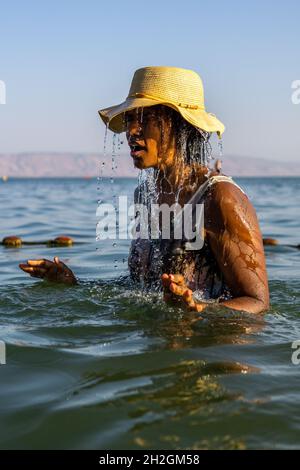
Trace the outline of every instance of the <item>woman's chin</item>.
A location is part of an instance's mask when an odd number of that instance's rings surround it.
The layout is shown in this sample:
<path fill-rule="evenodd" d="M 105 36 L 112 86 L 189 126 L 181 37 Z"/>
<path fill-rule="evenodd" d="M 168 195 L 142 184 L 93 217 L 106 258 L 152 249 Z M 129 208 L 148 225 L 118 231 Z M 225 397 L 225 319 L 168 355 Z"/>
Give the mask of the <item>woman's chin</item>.
<path fill-rule="evenodd" d="M 141 157 L 139 157 L 135 156 L 137 157 L 133 157 L 133 162 L 135 167 L 139 169 L 157 168 L 157 164 L 151 164 L 150 162 L 148 163 Z"/>
<path fill-rule="evenodd" d="M 142 159 L 138 157 L 137 157 L 133 159 L 134 165 L 136 168 L 140 169 L 144 169 L 145 167 L 144 163 Z"/>

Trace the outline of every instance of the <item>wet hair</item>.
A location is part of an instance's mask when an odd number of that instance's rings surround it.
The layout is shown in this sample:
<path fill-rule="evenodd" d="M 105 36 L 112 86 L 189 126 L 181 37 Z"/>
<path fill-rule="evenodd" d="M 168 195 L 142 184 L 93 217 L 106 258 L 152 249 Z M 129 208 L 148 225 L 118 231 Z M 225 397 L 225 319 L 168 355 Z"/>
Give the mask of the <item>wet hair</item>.
<path fill-rule="evenodd" d="M 183 118 L 180 113 L 179 113 L 170 107 L 162 105 L 154 106 L 157 110 L 158 114 L 162 114 L 170 123 L 175 136 L 177 152 L 183 156 L 185 163 L 190 165 L 195 164 L 199 164 L 207 167 L 212 156 L 212 149 L 209 141 L 211 134 L 201 129 L 195 127 Z"/>

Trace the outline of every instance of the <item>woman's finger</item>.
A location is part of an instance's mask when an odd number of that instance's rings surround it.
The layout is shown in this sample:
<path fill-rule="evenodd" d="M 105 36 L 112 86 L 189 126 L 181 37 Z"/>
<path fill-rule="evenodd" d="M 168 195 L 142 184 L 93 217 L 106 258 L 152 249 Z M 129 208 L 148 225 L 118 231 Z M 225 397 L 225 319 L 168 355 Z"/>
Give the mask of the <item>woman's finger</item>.
<path fill-rule="evenodd" d="M 189 289 L 184 293 L 183 298 L 186 304 L 189 308 L 189 309 L 199 312 L 203 311 L 206 306 L 206 304 L 204 303 L 199 303 L 194 300 L 192 291 Z"/>
<path fill-rule="evenodd" d="M 20 265 L 19 263 L 19 268 L 26 272 L 30 273 L 30 272 L 34 271 L 34 268 L 30 266 L 27 264 L 21 263 Z"/>
<path fill-rule="evenodd" d="M 169 287 L 172 282 L 181 286 L 185 286 L 185 281 L 184 276 L 183 276 L 180 274 L 170 274 L 164 273 L 161 277 L 162 283 L 164 287 Z"/>
<path fill-rule="evenodd" d="M 195 304 L 194 310 L 198 312 L 202 312 L 204 310 L 206 306 L 205 304 L 201 304 L 197 303 L 198 304 Z"/>
<path fill-rule="evenodd" d="M 30 266 L 26 264 L 20 264 L 19 267 L 25 272 L 29 274 L 34 277 L 44 277 L 47 271 L 47 269 L 40 267 L 36 267 Z"/>
<path fill-rule="evenodd" d="M 181 287 L 183 286 L 178 285 L 174 282 L 171 282 L 169 286 L 170 291 L 174 294 L 179 296 L 183 296 L 186 290 L 186 287 Z"/>
<path fill-rule="evenodd" d="M 27 260 L 27 264 L 31 266 L 39 266 L 44 264 L 45 260 L 43 259 L 39 259 L 35 260 Z"/>
<path fill-rule="evenodd" d="M 183 295 L 183 298 L 188 307 L 192 309 L 194 308 L 196 304 L 193 298 L 192 291 L 189 289 L 185 290 L 185 291 Z"/>
<path fill-rule="evenodd" d="M 53 264 L 53 262 L 49 260 L 45 259 L 38 259 L 36 260 L 28 260 L 27 263 L 30 266 L 37 266 L 41 267 L 50 268 Z"/>
<path fill-rule="evenodd" d="M 172 274 L 169 276 L 172 282 L 174 282 L 179 285 L 185 285 L 185 280 L 183 275 L 179 274 Z"/>

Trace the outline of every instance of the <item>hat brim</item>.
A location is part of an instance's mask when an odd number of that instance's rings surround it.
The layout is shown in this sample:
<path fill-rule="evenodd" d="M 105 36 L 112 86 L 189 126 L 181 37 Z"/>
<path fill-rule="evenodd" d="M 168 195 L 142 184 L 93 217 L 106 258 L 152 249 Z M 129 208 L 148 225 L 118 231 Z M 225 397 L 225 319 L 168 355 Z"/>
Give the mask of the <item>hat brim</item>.
<path fill-rule="evenodd" d="M 180 107 L 175 104 L 146 98 L 128 97 L 123 103 L 107 108 L 98 111 L 103 121 L 108 127 L 111 130 L 116 133 L 121 133 L 126 131 L 125 117 L 125 113 L 130 110 L 158 105 L 163 105 L 171 107 L 181 114 L 184 119 L 194 126 L 208 132 L 217 132 L 220 137 L 224 133 L 225 127 L 222 122 L 217 119 L 215 115 L 209 113 L 202 109 L 191 109 Z"/>

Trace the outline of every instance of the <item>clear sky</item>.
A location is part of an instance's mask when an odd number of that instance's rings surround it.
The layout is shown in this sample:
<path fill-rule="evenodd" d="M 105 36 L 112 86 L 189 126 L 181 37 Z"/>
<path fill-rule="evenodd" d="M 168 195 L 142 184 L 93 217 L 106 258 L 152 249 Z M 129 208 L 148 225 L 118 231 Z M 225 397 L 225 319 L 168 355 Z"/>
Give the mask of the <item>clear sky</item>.
<path fill-rule="evenodd" d="M 97 109 L 121 102 L 126 97 L 133 72 L 138 67 L 149 65 L 169 65 L 194 69 L 202 76 L 205 87 L 207 110 L 214 113 L 225 123 L 224 148 L 226 153 L 280 160 L 297 160 L 300 156 L 300 105 L 291 104 L 292 82 L 300 79 L 300 0 L 205 1 L 199 0 L 98 1 L 54 0 L 35 1 L 31 0 L 0 0 L 0 79 L 6 82 L 7 104 L 0 106 L 0 152 L 46 151 L 99 152 L 103 147 L 103 126 L 97 115 Z"/>

